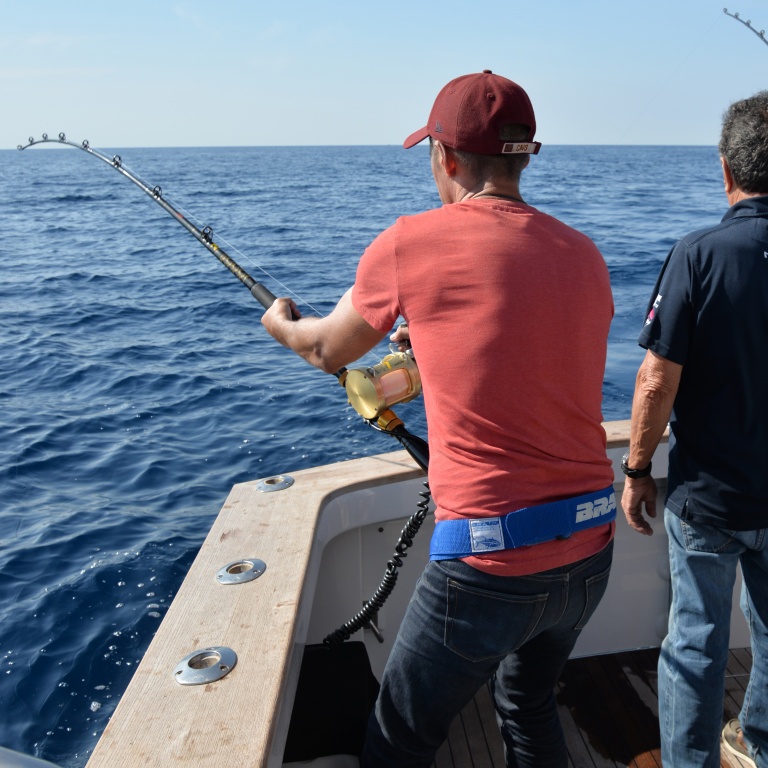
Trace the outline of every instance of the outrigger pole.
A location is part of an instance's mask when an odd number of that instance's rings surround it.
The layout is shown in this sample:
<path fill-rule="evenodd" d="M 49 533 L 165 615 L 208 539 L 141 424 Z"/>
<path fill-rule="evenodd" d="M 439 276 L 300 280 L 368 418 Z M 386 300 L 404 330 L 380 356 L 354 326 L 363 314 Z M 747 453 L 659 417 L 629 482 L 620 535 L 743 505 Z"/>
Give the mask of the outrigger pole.
<path fill-rule="evenodd" d="M 768 40 L 765 35 L 765 29 L 758 32 L 755 28 L 751 26 L 751 20 L 744 21 L 740 16 L 738 12 L 730 13 L 726 7 L 722 10 L 725 14 L 733 18 L 741 23 L 749 29 L 755 34 L 768 46 Z"/>
<path fill-rule="evenodd" d="M 214 241 L 212 228 L 206 225 L 202 230 L 189 221 L 173 206 L 163 198 L 160 186 L 151 187 L 123 166 L 120 156 L 116 155 L 110 158 L 90 146 L 87 140 L 78 143 L 67 140 L 65 133 L 59 133 L 57 139 L 51 139 L 44 133 L 39 141 L 30 136 L 27 145 L 18 145 L 18 150 L 23 150 L 34 145 L 44 143 L 55 143 L 67 145 L 81 150 L 99 159 L 120 173 L 136 185 L 194 237 L 248 288 L 253 297 L 267 310 L 277 298 L 267 288 L 252 277 Z M 374 418 L 362 417 L 375 429 L 395 437 L 414 460 L 426 473 L 428 469 L 429 451 L 427 442 L 407 430 L 402 422 L 389 408 Z M 334 374 L 343 387 L 347 376 L 347 368 L 342 368 Z"/>

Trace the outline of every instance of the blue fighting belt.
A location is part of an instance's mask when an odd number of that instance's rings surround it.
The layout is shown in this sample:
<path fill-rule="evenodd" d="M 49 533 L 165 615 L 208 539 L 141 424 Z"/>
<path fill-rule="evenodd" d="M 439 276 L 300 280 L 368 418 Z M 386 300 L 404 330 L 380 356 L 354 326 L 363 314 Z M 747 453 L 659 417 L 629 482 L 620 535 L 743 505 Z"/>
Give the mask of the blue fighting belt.
<path fill-rule="evenodd" d="M 573 533 L 608 523 L 616 518 L 616 503 L 613 485 L 604 489 L 580 496 L 540 505 L 520 509 L 499 517 L 445 520 L 436 523 L 430 546 L 430 560 L 455 559 L 536 544 L 560 538 L 567 538 Z"/>

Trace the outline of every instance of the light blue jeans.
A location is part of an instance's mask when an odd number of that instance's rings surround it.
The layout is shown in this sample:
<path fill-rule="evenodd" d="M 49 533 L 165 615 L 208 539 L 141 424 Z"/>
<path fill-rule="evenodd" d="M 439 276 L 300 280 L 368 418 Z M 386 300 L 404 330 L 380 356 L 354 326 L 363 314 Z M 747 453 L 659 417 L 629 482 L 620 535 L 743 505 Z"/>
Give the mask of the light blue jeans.
<path fill-rule="evenodd" d="M 565 567 L 525 577 L 502 577 L 483 573 L 458 560 L 430 561 L 417 584 L 382 677 L 381 688 L 369 725 L 362 761 L 363 768 L 428 768 L 446 737 L 452 721 L 485 682 L 490 680 L 509 767 L 523 768 L 564 768 L 568 761 L 553 690 L 580 633 L 605 592 L 613 553 L 613 543 L 596 555 Z"/>
<path fill-rule="evenodd" d="M 741 606 L 750 628 L 753 654 L 753 666 L 740 717 L 746 740 L 758 767 L 768 768 L 768 530 L 732 531 L 685 521 L 667 509 L 665 513 L 665 524 L 669 538 L 672 592 L 668 634 L 663 642 L 659 662 L 659 701 L 662 759 L 665 768 L 718 768 L 720 764 L 720 735 L 723 724 L 724 678 L 729 646 L 730 617 L 737 564 L 741 563 L 743 579 Z"/>

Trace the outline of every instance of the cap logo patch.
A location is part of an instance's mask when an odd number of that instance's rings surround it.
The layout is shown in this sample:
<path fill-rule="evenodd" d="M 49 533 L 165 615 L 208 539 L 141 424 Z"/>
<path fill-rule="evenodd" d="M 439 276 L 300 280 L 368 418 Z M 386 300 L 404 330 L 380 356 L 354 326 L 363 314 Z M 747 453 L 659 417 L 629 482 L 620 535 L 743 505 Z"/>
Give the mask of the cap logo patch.
<path fill-rule="evenodd" d="M 438 121 L 435 126 L 435 132 L 439 132 L 439 133 L 443 132 L 443 128 L 440 122 Z"/>
<path fill-rule="evenodd" d="M 537 142 L 508 142 L 503 144 L 501 151 L 502 154 L 537 154 L 539 150 L 540 144 Z"/>

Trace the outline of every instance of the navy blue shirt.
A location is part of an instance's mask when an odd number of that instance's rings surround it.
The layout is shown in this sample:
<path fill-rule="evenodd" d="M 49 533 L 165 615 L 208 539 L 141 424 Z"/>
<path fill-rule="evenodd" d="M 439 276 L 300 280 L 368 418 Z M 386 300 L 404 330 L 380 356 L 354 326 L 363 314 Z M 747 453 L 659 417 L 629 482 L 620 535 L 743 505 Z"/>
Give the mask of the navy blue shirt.
<path fill-rule="evenodd" d="M 719 225 L 695 232 L 680 240 L 668 255 L 656 284 L 638 344 L 684 367 L 672 414 L 667 506 L 682 518 L 735 530 L 768 528 L 768 195 L 742 200 L 730 208 Z"/>

